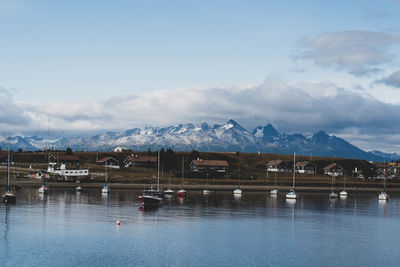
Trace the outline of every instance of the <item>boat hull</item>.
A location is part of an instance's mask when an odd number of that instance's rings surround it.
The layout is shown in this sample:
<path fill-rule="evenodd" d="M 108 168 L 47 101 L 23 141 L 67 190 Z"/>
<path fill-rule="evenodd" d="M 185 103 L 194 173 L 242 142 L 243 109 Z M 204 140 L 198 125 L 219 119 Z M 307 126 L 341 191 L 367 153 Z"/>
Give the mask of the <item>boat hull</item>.
<path fill-rule="evenodd" d="M 7 204 L 12 204 L 16 203 L 16 195 L 12 194 L 14 193 L 10 193 L 6 192 L 8 193 L 3 194 L 2 199 L 3 202 Z"/>
<path fill-rule="evenodd" d="M 144 206 L 157 206 L 162 204 L 163 203 L 163 199 L 159 197 L 155 196 L 139 196 L 138 198 L 140 203 Z"/>
<path fill-rule="evenodd" d="M 185 197 L 186 195 L 186 191 L 184 190 L 180 190 L 177 192 L 177 196 L 180 197 Z"/>
<path fill-rule="evenodd" d="M 44 194 L 48 194 L 49 190 L 47 186 L 42 186 L 38 189 L 38 193 Z"/>

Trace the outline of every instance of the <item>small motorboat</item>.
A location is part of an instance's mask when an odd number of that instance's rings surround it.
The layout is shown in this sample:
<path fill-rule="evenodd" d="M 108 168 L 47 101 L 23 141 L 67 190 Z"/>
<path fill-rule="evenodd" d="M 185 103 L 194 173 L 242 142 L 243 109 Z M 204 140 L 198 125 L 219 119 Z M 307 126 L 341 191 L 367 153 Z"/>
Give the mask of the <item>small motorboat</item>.
<path fill-rule="evenodd" d="M 48 186 L 45 184 L 44 184 L 38 189 L 38 193 L 44 194 L 48 194 L 49 190 Z"/>
<path fill-rule="evenodd" d="M 77 186 L 79 187 L 76 187 L 75 191 L 76 189 L 76 192 L 81 192 L 82 191 L 82 187 L 81 186 Z"/>
<path fill-rule="evenodd" d="M 111 190 L 110 189 L 108 185 L 108 183 L 106 183 L 103 185 L 102 192 L 103 193 L 105 194 L 110 193 Z"/>
<path fill-rule="evenodd" d="M 347 192 L 343 190 L 344 191 L 341 191 L 339 195 L 341 199 L 342 198 L 346 198 L 348 196 Z"/>

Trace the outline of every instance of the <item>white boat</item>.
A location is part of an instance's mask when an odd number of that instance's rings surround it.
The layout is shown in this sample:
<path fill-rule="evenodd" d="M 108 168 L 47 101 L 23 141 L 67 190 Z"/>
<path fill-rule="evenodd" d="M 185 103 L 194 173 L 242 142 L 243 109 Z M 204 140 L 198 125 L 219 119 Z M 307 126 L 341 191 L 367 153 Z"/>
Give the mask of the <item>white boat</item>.
<path fill-rule="evenodd" d="M 239 186 L 232 192 L 236 195 L 241 195 L 242 193 L 242 191 Z"/>
<path fill-rule="evenodd" d="M 286 198 L 289 199 L 296 199 L 297 197 L 297 195 L 294 189 L 292 189 L 286 194 Z"/>
<path fill-rule="evenodd" d="M 76 192 L 81 192 L 82 191 L 82 187 L 81 186 L 77 186 L 79 187 L 76 187 L 75 191 L 76 189 Z"/>
<path fill-rule="evenodd" d="M 174 191 L 170 189 L 168 189 L 164 191 L 164 194 L 169 195 L 173 195 L 174 193 Z"/>
<path fill-rule="evenodd" d="M 203 191 L 203 195 L 204 193 L 205 195 L 213 193 L 213 191 L 206 189 L 204 189 Z"/>
<path fill-rule="evenodd" d="M 278 189 L 274 189 L 270 191 L 270 195 L 273 196 L 277 196 L 278 194 Z"/>
<path fill-rule="evenodd" d="M 389 196 L 386 191 L 386 170 L 384 166 L 384 191 L 381 192 L 378 197 L 379 197 L 379 200 L 388 200 L 389 198 Z M 386 164 L 385 162 L 384 164 Z"/>
<path fill-rule="evenodd" d="M 293 174 L 293 188 L 286 194 L 286 198 L 289 199 L 296 199 L 297 197 L 297 195 L 295 191 L 295 154 L 294 152 L 294 157 Z"/>
<path fill-rule="evenodd" d="M 329 194 L 329 198 L 336 198 L 339 196 L 335 193 L 333 192 Z"/>
<path fill-rule="evenodd" d="M 39 193 L 44 194 L 48 194 L 49 190 L 48 186 L 45 184 L 43 184 L 38 190 Z"/>
<path fill-rule="evenodd" d="M 381 192 L 379 195 L 379 200 L 388 200 L 389 199 L 389 195 L 385 192 Z"/>
<path fill-rule="evenodd" d="M 106 183 L 103 185 L 102 192 L 102 193 L 106 193 L 104 194 L 110 193 L 111 190 L 110 189 L 108 183 Z"/>

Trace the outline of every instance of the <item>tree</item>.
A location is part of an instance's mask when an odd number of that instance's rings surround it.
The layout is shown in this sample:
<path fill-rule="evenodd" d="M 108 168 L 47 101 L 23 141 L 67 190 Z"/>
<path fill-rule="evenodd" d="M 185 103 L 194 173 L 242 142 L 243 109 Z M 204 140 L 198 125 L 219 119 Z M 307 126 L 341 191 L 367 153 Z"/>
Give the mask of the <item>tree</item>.
<path fill-rule="evenodd" d="M 169 171 L 175 168 L 177 163 L 177 160 L 176 155 L 172 149 L 170 148 L 169 147 L 166 151 L 165 156 L 165 162 L 166 170 Z"/>
<path fill-rule="evenodd" d="M 69 147 L 68 147 L 65 152 L 66 155 L 72 155 L 73 153 L 72 149 Z"/>
<path fill-rule="evenodd" d="M 23 152 L 21 148 L 19 148 L 18 151 L 18 153 L 22 153 Z"/>
<path fill-rule="evenodd" d="M 199 151 L 195 150 L 192 150 L 189 156 L 189 163 L 193 161 L 192 160 L 202 159 L 201 158 L 201 153 L 200 155 Z"/>

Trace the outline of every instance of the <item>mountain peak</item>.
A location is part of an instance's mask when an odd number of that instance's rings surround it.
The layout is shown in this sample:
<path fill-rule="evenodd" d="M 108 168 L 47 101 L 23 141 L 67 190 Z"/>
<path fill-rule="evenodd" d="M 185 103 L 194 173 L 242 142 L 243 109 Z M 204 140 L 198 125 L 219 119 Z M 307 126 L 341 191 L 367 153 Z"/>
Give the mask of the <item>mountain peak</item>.
<path fill-rule="evenodd" d="M 227 129 L 235 128 L 240 130 L 241 131 L 246 131 L 246 132 L 248 131 L 244 128 L 242 126 L 232 119 L 231 119 L 223 126 L 221 127 L 225 127 Z"/>

